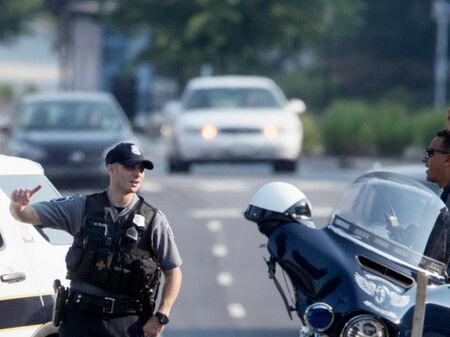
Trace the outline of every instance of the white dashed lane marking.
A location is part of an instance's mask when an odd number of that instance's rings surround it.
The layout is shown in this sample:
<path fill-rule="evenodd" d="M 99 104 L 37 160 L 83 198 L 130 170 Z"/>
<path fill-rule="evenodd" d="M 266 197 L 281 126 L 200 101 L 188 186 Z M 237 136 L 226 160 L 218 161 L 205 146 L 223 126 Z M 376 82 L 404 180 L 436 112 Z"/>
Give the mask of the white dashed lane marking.
<path fill-rule="evenodd" d="M 228 312 L 231 317 L 237 319 L 243 319 L 246 317 L 247 313 L 244 307 L 239 303 L 229 303 L 227 307 Z"/>
<path fill-rule="evenodd" d="M 222 228 L 222 222 L 217 220 L 212 220 L 208 222 L 207 225 L 208 230 L 212 232 L 219 232 Z"/>
<path fill-rule="evenodd" d="M 228 254 L 228 250 L 226 245 L 219 243 L 213 246 L 211 250 L 213 256 L 220 257 L 218 258 L 223 258 L 227 256 Z"/>
<path fill-rule="evenodd" d="M 211 254 L 215 257 L 221 259 L 225 258 L 228 254 L 228 249 L 226 245 L 222 243 L 221 236 L 221 232 L 223 228 L 221 220 L 209 220 L 206 224 L 207 229 L 212 232 L 217 242 L 212 246 L 211 250 Z M 236 319 L 241 319 L 245 318 L 247 314 L 245 309 L 243 305 L 239 303 L 228 303 L 227 306 L 227 311 L 231 318 Z M 232 273 L 225 271 L 220 271 L 216 276 L 216 281 L 219 286 L 224 288 L 226 287 L 230 287 L 234 284 L 234 279 Z"/>
<path fill-rule="evenodd" d="M 227 272 L 221 272 L 217 275 L 216 279 L 218 284 L 223 287 L 228 287 L 232 285 L 233 283 L 233 277 L 231 273 Z"/>

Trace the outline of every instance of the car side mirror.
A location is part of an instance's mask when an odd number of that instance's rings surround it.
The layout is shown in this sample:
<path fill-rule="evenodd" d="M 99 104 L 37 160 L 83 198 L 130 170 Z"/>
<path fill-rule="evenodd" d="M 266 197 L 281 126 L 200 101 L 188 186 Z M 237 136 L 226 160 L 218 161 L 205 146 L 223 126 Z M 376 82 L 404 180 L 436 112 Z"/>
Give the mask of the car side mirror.
<path fill-rule="evenodd" d="M 288 111 L 292 111 L 294 113 L 298 114 L 302 114 L 306 109 L 306 105 L 303 100 L 295 98 L 290 100 L 289 100 L 286 107 Z"/>

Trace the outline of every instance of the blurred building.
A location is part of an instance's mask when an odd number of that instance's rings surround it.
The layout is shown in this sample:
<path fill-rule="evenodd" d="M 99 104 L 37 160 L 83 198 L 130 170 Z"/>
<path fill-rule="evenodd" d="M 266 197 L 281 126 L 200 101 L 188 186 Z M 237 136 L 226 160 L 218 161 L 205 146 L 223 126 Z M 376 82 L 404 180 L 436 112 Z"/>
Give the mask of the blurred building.
<path fill-rule="evenodd" d="M 88 0 L 66 1 L 67 6 L 63 9 L 59 9 L 60 35 L 59 46 L 61 61 L 61 87 L 68 90 L 101 90 L 113 93 L 131 119 L 138 113 L 158 109 L 162 103 L 161 97 L 172 98 L 177 89 L 166 85 L 167 80 L 160 80 L 154 77 L 152 64 L 148 63 L 135 64 L 135 58 L 140 52 L 151 40 L 151 34 L 147 31 L 134 32 L 133 36 L 126 36 L 101 22 L 98 11 L 107 9 L 98 7 L 98 2 Z"/>
<path fill-rule="evenodd" d="M 27 32 L 13 40 L 0 43 L 0 85 L 9 85 L 14 91 L 21 92 L 24 88 L 32 86 L 40 90 L 55 90 L 58 86 L 59 77 L 58 56 L 54 44 L 56 33 L 53 25 L 46 21 L 42 20 L 37 20 L 30 23 Z"/>
<path fill-rule="evenodd" d="M 58 18 L 54 23 L 41 18 L 31 23 L 27 32 L 8 44 L 0 44 L 0 84 L 6 84 L 23 91 L 23 88 L 32 86 L 39 91 L 58 90 L 67 90 L 108 91 L 114 94 L 131 120 L 136 113 L 149 112 L 160 108 L 166 100 L 173 98 L 177 89 L 170 80 L 154 78 L 152 64 L 135 64 L 134 59 L 150 41 L 151 35 L 148 31 L 141 31 L 131 37 L 122 35 L 118 31 L 104 25 L 100 19 L 98 2 L 89 0 L 51 0 L 46 2 L 47 8 Z"/>

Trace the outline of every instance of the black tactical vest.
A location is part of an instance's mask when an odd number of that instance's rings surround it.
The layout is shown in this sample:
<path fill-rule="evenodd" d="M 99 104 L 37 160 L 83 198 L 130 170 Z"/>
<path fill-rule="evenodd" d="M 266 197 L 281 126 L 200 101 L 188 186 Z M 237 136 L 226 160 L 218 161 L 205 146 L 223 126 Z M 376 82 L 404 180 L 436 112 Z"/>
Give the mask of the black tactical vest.
<path fill-rule="evenodd" d="M 86 211 L 83 224 L 79 232 L 75 234 L 73 244 L 66 255 L 67 279 L 87 282 L 112 293 L 138 296 L 145 292 L 156 292 L 156 288 L 159 283 L 160 269 L 151 246 L 151 230 L 153 221 L 157 211 L 141 198 L 130 213 L 119 220 L 115 219 L 106 192 L 86 196 Z M 135 225 L 136 221 L 141 226 Z"/>

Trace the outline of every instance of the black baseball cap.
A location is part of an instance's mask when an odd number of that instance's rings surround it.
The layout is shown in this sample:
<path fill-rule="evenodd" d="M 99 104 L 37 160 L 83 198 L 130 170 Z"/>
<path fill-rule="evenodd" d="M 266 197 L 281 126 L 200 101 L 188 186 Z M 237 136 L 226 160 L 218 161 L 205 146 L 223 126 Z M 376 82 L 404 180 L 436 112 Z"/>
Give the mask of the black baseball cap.
<path fill-rule="evenodd" d="M 116 163 L 117 162 L 123 165 L 128 166 L 133 166 L 140 163 L 143 163 L 144 167 L 149 170 L 153 169 L 154 166 L 152 162 L 144 158 L 141 151 L 139 149 L 134 143 L 119 143 L 110 150 L 108 152 L 105 158 L 105 165 Z"/>

